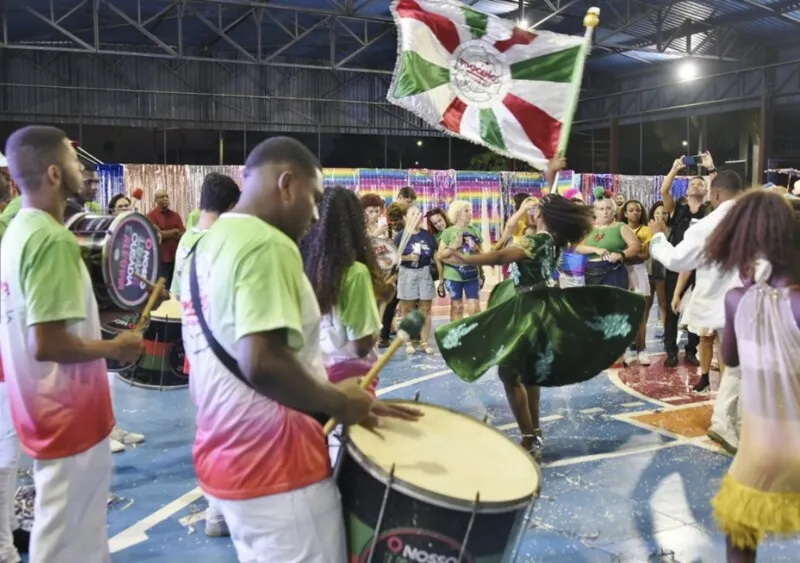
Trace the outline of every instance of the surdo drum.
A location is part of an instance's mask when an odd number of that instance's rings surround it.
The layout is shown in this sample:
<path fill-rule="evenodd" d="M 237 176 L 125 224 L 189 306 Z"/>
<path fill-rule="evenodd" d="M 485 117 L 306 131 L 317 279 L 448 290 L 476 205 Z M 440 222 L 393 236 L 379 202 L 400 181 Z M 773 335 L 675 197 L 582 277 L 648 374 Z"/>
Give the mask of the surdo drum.
<path fill-rule="evenodd" d="M 65 226 L 77 237 L 85 263 L 90 273 L 98 305 L 101 310 L 133 310 L 144 306 L 149 296 L 149 288 L 134 275 L 138 274 L 152 283 L 156 282 L 160 261 L 158 235 L 151 223 L 145 216 L 133 211 L 114 216 L 80 213 L 70 218 Z"/>
<path fill-rule="evenodd" d="M 162 304 L 159 308 L 152 312 L 144 333 L 144 354 L 135 364 L 112 370 L 112 364 L 109 364 L 109 371 L 116 371 L 119 377 L 134 386 L 150 389 L 167 389 L 174 390 L 186 388 L 188 384 L 188 375 L 184 371 L 184 350 L 182 340 L 182 319 L 180 302 L 172 298 Z M 118 320 L 120 330 L 131 329 L 135 324 L 137 319 L 123 319 Z M 116 327 L 112 325 L 104 327 L 104 333 L 113 331 Z M 124 322 L 129 326 L 121 326 Z"/>
<path fill-rule="evenodd" d="M 375 433 L 360 426 L 347 427 L 336 469 L 337 480 L 341 493 L 348 538 L 348 562 L 353 563 L 502 563 L 516 561 L 520 541 L 540 490 L 541 472 L 530 455 L 499 431 L 469 416 L 437 406 L 420 403 L 392 401 L 412 405 L 423 411 L 425 416 L 415 422 L 387 418 Z"/>

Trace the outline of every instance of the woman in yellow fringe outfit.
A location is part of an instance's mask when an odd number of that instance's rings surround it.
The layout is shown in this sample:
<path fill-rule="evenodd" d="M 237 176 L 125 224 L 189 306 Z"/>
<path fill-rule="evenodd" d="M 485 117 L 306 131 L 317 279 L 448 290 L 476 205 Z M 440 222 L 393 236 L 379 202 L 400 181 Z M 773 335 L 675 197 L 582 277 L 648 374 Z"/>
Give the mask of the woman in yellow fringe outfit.
<path fill-rule="evenodd" d="M 800 535 L 800 271 L 800 224 L 787 198 L 758 188 L 743 195 L 725 220 L 708 239 L 707 258 L 726 272 L 739 271 L 746 287 L 733 289 L 725 296 L 726 324 L 722 345 L 722 354 L 727 366 L 741 366 L 741 391 L 742 425 L 738 451 L 713 503 L 716 518 L 727 538 L 727 562 L 732 563 L 756 562 L 757 547 L 767 535 L 781 536 Z"/>

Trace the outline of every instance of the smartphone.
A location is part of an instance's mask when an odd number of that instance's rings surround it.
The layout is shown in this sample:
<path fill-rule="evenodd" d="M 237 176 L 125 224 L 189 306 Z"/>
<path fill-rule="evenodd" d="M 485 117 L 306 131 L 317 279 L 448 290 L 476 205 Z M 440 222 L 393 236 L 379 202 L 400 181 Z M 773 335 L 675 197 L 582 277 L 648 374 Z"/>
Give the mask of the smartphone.
<path fill-rule="evenodd" d="M 683 156 L 681 160 L 683 165 L 687 167 L 695 166 L 701 162 L 702 155 L 696 155 L 692 156 Z"/>

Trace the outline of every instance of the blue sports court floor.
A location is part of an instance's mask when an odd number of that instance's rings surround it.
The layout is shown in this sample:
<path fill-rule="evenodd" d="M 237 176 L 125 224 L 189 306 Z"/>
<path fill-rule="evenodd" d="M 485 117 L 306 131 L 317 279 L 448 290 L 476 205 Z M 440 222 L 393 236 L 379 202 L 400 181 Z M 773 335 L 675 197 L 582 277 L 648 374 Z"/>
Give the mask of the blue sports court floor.
<path fill-rule="evenodd" d="M 655 358 L 653 368 L 604 374 L 583 385 L 543 391 L 542 410 L 546 449 L 543 466 L 543 485 L 531 528 L 525 533 L 521 561 L 555 563 L 658 562 L 707 563 L 724 561 L 724 540 L 715 527 L 709 502 L 732 458 L 716 448 L 690 424 L 675 427 L 674 421 L 708 412 L 710 396 L 692 398 L 688 392 L 689 373 L 684 367 L 665 377 Z M 114 456 L 116 468 L 111 491 L 120 498 L 109 510 L 109 534 L 114 563 L 220 563 L 237 561 L 229 539 L 207 539 L 203 531 L 204 502 L 194 478 L 191 456 L 194 420 L 188 391 L 151 391 L 133 388 L 115 379 L 114 400 L 120 426 L 146 435 L 146 443 Z M 500 384 L 491 372 L 475 384 L 465 384 L 449 372 L 439 356 L 407 356 L 402 350 L 383 374 L 380 392 L 383 398 L 413 398 L 418 391 L 422 400 L 447 406 L 480 418 L 489 415 L 489 422 L 514 438 L 517 433 Z M 771 542 L 764 545 L 759 562 L 800 561 L 800 542 Z M 654 341 L 650 349 L 661 349 Z"/>

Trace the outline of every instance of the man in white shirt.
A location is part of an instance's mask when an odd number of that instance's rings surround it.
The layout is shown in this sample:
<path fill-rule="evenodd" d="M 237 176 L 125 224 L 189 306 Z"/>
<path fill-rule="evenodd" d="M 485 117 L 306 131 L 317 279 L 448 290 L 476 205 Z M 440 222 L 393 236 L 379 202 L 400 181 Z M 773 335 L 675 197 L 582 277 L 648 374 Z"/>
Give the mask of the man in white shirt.
<path fill-rule="evenodd" d="M 683 241 L 674 247 L 670 244 L 665 235 L 668 226 L 662 222 L 651 221 L 650 227 L 654 235 L 650 245 L 651 256 L 672 272 L 683 272 L 696 271 L 696 282 L 692 297 L 693 320 L 700 326 L 716 329 L 720 337 L 725 326 L 724 299 L 729 289 L 743 285 L 737 273 L 723 274 L 716 268 L 705 263 L 705 247 L 708 237 L 725 218 L 735 203 L 735 199 L 743 192 L 742 179 L 734 171 L 720 171 L 711 183 L 709 194 L 714 211 L 694 224 L 686 231 Z M 739 425 L 738 404 L 740 377 L 738 368 L 726 368 L 720 384 L 711 425 L 708 436 L 730 451 L 735 450 L 738 444 L 738 429 Z"/>
<path fill-rule="evenodd" d="M 373 415 L 417 418 L 415 413 L 386 406 L 352 383 L 336 385 L 329 383 L 320 348 L 320 310 L 311 284 L 306 277 L 297 243 L 317 216 L 316 203 L 322 195 L 322 169 L 316 157 L 297 140 L 275 136 L 255 147 L 246 160 L 242 193 L 237 205 L 218 219 L 199 240 L 182 273 L 183 344 L 191 365 L 190 390 L 197 409 L 193 457 L 198 480 L 209 501 L 220 509 L 229 529 L 241 563 L 343 563 L 347 562 L 345 532 L 339 493 L 333 480 L 327 442 L 319 420 L 307 413 L 318 413 L 350 425 Z M 212 338 L 208 338 L 194 306 L 195 299 Z M 196 275 L 195 297 L 192 290 L 192 274 Z M 215 340 L 221 348 L 211 349 Z"/>
<path fill-rule="evenodd" d="M 98 307 L 76 237 L 63 226 L 67 200 L 83 189 L 80 160 L 64 132 L 52 127 L 28 127 L 11 134 L 5 147 L 12 177 L 22 192 L 21 209 L 3 236 L 0 251 L 0 343 L 11 415 L 22 449 L 34 459 L 33 473 L 36 493 L 29 562 L 34 563 L 110 563 L 106 516 L 112 464 L 109 438 L 114 422 L 105 358 L 131 362 L 143 352 L 142 335 L 126 331 L 113 340 L 102 340 Z"/>

